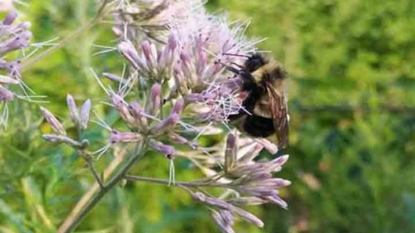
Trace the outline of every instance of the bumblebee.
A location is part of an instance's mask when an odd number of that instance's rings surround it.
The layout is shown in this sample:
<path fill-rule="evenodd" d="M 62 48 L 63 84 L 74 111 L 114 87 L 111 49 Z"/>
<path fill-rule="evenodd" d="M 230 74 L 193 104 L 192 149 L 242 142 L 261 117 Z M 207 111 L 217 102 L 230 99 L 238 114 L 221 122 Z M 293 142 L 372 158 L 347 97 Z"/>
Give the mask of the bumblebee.
<path fill-rule="evenodd" d="M 287 145 L 289 128 L 288 123 L 288 110 L 286 94 L 287 74 L 283 66 L 276 61 L 259 53 L 250 56 L 246 56 L 247 59 L 243 66 L 238 66 L 239 70 L 230 66 L 226 66 L 227 69 L 239 76 L 242 81 L 242 85 L 241 90 L 247 92 L 248 96 L 243 102 L 244 109 L 240 109 L 238 113 L 229 117 L 230 122 L 237 122 L 237 127 L 249 135 L 254 137 L 265 138 L 269 138 L 273 141 L 273 135 L 276 136 L 278 146 L 283 148 Z"/>

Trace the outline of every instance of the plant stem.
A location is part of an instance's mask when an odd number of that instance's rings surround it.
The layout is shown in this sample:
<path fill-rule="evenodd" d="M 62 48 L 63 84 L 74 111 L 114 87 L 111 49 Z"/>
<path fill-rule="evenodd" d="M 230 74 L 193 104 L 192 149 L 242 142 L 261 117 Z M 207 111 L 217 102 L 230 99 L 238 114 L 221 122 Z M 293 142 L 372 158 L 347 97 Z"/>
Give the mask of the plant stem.
<path fill-rule="evenodd" d="M 68 216 L 65 221 L 66 222 L 62 224 L 61 229 L 63 225 L 68 223 L 70 218 L 71 219 L 75 217 L 81 210 L 85 208 L 85 206 L 89 203 L 92 198 L 100 189 L 98 183 L 94 183 L 91 187 L 82 197 L 76 204 L 69 215 Z M 104 172 L 104 176 L 103 180 L 107 180 L 114 172 L 124 160 L 126 155 L 125 153 L 119 153 L 115 158 L 105 170 Z"/>
<path fill-rule="evenodd" d="M 88 30 L 97 24 L 100 20 L 104 14 L 105 8 L 109 1 L 110 0 L 104 0 L 94 18 L 89 21 L 86 25 L 84 25 L 68 35 L 59 42 L 58 45 L 49 48 L 35 56 L 23 62 L 21 66 L 21 71 L 22 73 L 28 70 L 28 68 L 43 58 L 47 56 L 56 50 L 64 46 L 71 40 L 82 34 L 83 32 Z"/>
<path fill-rule="evenodd" d="M 92 162 L 91 159 L 92 158 L 85 158 L 86 161 L 90 170 L 99 186 L 102 189 L 106 188 L 105 187 L 102 180 L 101 179 L 98 173 L 94 167 Z"/>
<path fill-rule="evenodd" d="M 87 192 L 88 196 L 82 198 L 79 202 L 72 211 L 69 215 L 64 221 L 58 229 L 58 233 L 68 233 L 74 230 L 77 226 L 104 196 L 110 190 L 120 181 L 125 178 L 125 173 L 139 160 L 142 158 L 146 151 L 146 141 L 144 140 L 139 146 L 134 155 L 126 162 L 110 180 L 109 182 L 99 189 L 98 193 L 92 192 Z"/>
<path fill-rule="evenodd" d="M 149 177 L 144 177 L 132 175 L 127 175 L 129 174 L 125 175 L 125 179 L 133 181 L 140 181 L 152 183 L 161 184 L 169 184 L 170 182 L 168 180 L 155 178 Z M 209 183 L 203 182 L 181 182 L 175 181 L 175 184 L 178 185 L 188 187 L 228 187 L 228 184 Z"/>

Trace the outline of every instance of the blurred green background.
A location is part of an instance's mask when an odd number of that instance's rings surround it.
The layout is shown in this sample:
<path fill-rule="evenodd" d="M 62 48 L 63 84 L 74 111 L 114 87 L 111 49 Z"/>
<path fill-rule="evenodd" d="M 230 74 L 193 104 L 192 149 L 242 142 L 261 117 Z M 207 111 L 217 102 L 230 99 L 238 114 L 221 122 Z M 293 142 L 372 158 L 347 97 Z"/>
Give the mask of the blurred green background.
<path fill-rule="evenodd" d="M 291 77 L 289 100 L 291 123 L 290 145 L 287 151 L 292 157 L 279 176 L 293 181 L 293 185 L 281 193 L 290 206 L 287 211 L 271 205 L 250 209 L 266 222 L 263 230 L 240 221 L 236 225 L 236 232 L 408 232 L 415 233 L 415 0 L 379 0 L 212 0 L 206 5 L 211 12 L 223 9 L 228 12 L 231 19 L 253 20 L 247 34 L 252 37 L 268 37 L 259 47 L 263 50 L 270 50 L 286 67 Z M 19 102 L 11 106 L 11 117 L 7 131 L 0 134 L 0 232 L 53 232 L 75 203 L 90 186 L 93 180 L 83 161 L 69 149 L 44 143 L 40 136 L 43 126 L 38 107 Z M 173 188 L 139 183 L 130 183 L 112 191 L 82 223 L 76 232 L 164 233 L 193 232 L 219 232 L 204 207 L 193 202 L 185 192 Z M 80 101 L 91 98 L 96 105 L 104 95 L 87 70 L 92 67 L 98 72 L 109 71 L 120 74 L 123 60 L 115 53 L 92 56 L 98 49 L 90 46 L 96 44 L 113 46 L 115 42 L 108 25 L 102 24 L 66 43 L 64 48 L 39 61 L 24 73 L 24 79 L 37 93 L 48 95 L 51 102 L 46 106 L 62 118 L 67 116 L 65 97 L 70 92 Z M 57 37 L 63 38 L 93 17 L 97 8 L 96 1 L 76 0 L 32 0 L 27 7 L 19 6 L 23 19 L 31 21 L 35 41 L 44 41 Z M 141 174 L 162 177 L 168 177 L 168 165 L 162 158 L 155 157 L 139 164 L 135 169 Z M 184 164 L 177 164 L 177 180 L 190 180 L 199 175 Z M 93 126 L 90 135 L 98 142 L 105 140 L 98 127 Z"/>

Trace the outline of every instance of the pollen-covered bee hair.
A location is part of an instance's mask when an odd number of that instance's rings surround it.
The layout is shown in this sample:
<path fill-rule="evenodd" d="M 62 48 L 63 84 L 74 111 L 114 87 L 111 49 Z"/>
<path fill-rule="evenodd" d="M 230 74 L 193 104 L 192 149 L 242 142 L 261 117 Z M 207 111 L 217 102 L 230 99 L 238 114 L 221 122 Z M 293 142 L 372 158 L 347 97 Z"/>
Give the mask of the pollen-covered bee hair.
<path fill-rule="evenodd" d="M 287 102 L 286 93 L 287 73 L 281 64 L 271 58 L 259 53 L 250 56 L 246 56 L 247 59 L 243 66 L 238 66 L 238 69 L 231 66 L 223 65 L 230 71 L 239 76 L 242 81 L 242 91 L 248 92 L 248 96 L 243 102 L 244 109 L 240 109 L 238 114 L 229 116 L 229 120 L 237 123 L 238 128 L 253 137 L 268 138 L 272 140 L 272 136 L 275 135 L 278 141 L 277 143 L 279 147 L 285 147 L 288 142 L 288 134 L 289 130 L 288 123 Z"/>

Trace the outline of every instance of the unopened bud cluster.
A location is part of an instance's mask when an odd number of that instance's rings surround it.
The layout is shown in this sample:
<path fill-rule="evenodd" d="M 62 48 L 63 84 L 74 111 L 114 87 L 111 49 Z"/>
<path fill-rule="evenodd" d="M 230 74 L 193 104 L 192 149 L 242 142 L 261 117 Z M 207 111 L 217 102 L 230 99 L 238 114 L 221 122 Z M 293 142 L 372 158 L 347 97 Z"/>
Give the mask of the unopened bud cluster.
<path fill-rule="evenodd" d="M 127 94 L 121 91 L 126 89 L 123 87 L 117 94 L 109 88 L 105 90 L 111 102 L 113 108 L 117 110 L 121 119 L 127 127 L 129 131 L 115 129 L 108 125 L 104 122 L 100 122 L 101 125 L 110 131 L 107 145 L 100 150 L 98 157 L 105 153 L 108 149 L 116 144 L 123 143 L 136 143 L 141 142 L 144 138 L 148 138 L 148 146 L 153 149 L 160 152 L 171 160 L 175 154 L 174 146 L 163 143 L 164 139 L 182 139 L 182 144 L 186 143 L 190 144 L 187 139 L 175 133 L 178 129 L 186 129 L 190 130 L 191 126 L 187 126 L 182 120 L 180 115 L 184 107 L 184 103 L 183 99 L 177 99 L 173 102 L 169 103 L 165 103 L 162 93 L 162 86 L 158 83 L 154 83 L 151 87 L 142 91 L 147 91 L 146 101 L 134 100 L 128 102 Z"/>
<path fill-rule="evenodd" d="M 170 27 L 172 23 L 177 24 L 184 24 L 190 15 L 196 15 L 204 10 L 202 1 L 198 0 L 154 0 L 150 1 L 140 0 L 136 1 L 132 0 L 121 0 L 120 3 L 115 6 L 113 17 L 116 23 L 112 30 L 122 39 L 131 38 L 135 38 L 136 42 L 141 41 L 145 38 L 150 38 L 155 41 L 161 42 L 165 41 L 168 36 Z"/>
<path fill-rule="evenodd" d="M 225 232 L 234 232 L 232 228 L 235 216 L 255 225 L 262 227 L 263 225 L 262 221 L 252 214 L 240 208 L 241 206 L 258 205 L 269 203 L 276 204 L 285 209 L 287 208 L 287 203 L 279 197 L 279 189 L 290 185 L 292 183 L 287 180 L 273 177 L 273 173 L 279 172 L 288 159 L 288 155 L 281 156 L 271 160 L 258 162 L 256 158 L 264 147 L 264 144 L 251 140 L 239 140 L 235 131 L 228 135 L 225 145 L 224 151 L 219 151 L 218 154 L 213 154 L 214 158 L 221 158 L 221 160 L 216 162 L 223 164 L 223 172 L 217 173 L 217 176 L 205 182 L 212 186 L 224 188 L 228 190 L 233 190 L 230 195 L 223 196 L 219 198 L 188 189 L 194 199 L 209 206 L 212 213 L 212 217 L 219 227 Z M 220 157 L 219 154 L 224 154 L 224 157 Z M 203 186 L 203 183 L 199 185 Z M 203 161 L 198 162 L 203 163 Z"/>
<path fill-rule="evenodd" d="M 43 137 L 46 140 L 50 142 L 67 144 L 67 145 L 77 149 L 84 149 L 88 146 L 89 142 L 85 139 L 78 138 L 74 139 L 67 136 L 66 128 L 65 127 L 60 120 L 57 119 L 47 108 L 41 107 L 41 111 L 45 119 L 50 126 L 53 132 L 52 134 L 44 134 Z M 84 102 L 80 109 L 76 105 L 75 101 L 72 95 L 68 94 L 67 97 L 67 103 L 70 115 L 72 122 L 79 133 L 81 133 L 86 129 L 88 125 L 91 108 L 91 102 L 89 99 Z"/>

